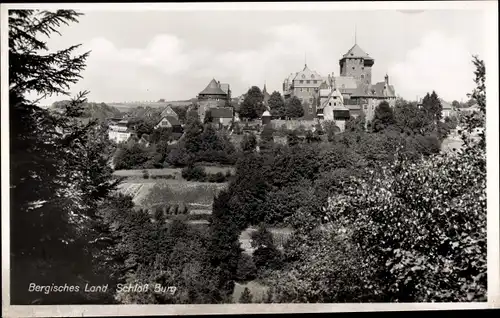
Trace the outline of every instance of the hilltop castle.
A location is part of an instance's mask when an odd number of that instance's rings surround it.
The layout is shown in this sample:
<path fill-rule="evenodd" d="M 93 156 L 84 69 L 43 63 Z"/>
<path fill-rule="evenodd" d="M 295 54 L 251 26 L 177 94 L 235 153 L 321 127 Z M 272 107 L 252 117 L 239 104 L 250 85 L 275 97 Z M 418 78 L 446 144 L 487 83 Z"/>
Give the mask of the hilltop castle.
<path fill-rule="evenodd" d="M 396 97 L 394 87 L 389 84 L 389 76 L 386 75 L 384 81 L 372 84 L 372 70 L 375 60 L 371 57 L 356 43 L 339 61 L 340 69 L 340 76 L 336 76 L 332 73 L 325 78 L 305 65 L 302 71 L 290 74 L 283 82 L 283 93 L 285 100 L 293 96 L 299 97 L 304 108 L 304 119 L 317 119 L 346 121 L 350 116 L 357 117 L 363 112 L 367 120 L 372 120 L 375 108 L 383 99 L 394 107 Z"/>

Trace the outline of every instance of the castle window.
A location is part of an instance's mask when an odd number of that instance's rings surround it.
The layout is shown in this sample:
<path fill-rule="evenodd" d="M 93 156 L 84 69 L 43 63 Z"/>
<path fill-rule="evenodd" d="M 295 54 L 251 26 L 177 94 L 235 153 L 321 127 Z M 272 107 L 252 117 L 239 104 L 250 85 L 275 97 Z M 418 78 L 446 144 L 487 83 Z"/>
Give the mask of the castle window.
<path fill-rule="evenodd" d="M 300 80 L 300 84 L 303 84 L 304 81 L 302 80 Z"/>
<path fill-rule="evenodd" d="M 316 84 L 317 84 L 317 80 L 314 80 L 313 83 Z"/>
<path fill-rule="evenodd" d="M 364 74 L 362 74 L 361 77 L 361 79 L 364 79 Z"/>
<path fill-rule="evenodd" d="M 331 102 L 330 101 L 329 106 L 331 106 Z"/>
<path fill-rule="evenodd" d="M 362 65 L 361 69 L 364 70 L 364 67 Z"/>
<path fill-rule="evenodd" d="M 310 84 L 310 80 L 307 80 L 306 83 L 309 84 Z"/>
<path fill-rule="evenodd" d="M 314 75 L 312 73 L 311 78 L 314 78 Z"/>
<path fill-rule="evenodd" d="M 303 78 L 307 77 L 303 74 L 302 77 Z"/>
<path fill-rule="evenodd" d="M 355 68 L 353 65 L 352 69 L 354 70 Z"/>
<path fill-rule="evenodd" d="M 334 106 L 336 106 L 336 103 L 334 103 Z"/>

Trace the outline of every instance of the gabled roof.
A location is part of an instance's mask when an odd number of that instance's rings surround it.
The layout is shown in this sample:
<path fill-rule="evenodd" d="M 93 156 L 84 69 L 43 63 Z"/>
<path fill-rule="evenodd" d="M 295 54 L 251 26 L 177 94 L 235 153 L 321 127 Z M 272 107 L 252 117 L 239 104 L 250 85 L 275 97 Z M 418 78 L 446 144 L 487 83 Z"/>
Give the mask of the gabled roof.
<path fill-rule="evenodd" d="M 170 116 L 178 118 L 178 116 L 176 112 L 168 105 L 168 106 L 162 111 L 160 116 L 163 117 Z"/>
<path fill-rule="evenodd" d="M 219 107 L 215 108 L 212 108 L 210 109 L 210 113 L 212 118 L 233 118 L 233 108 L 229 107 Z"/>
<path fill-rule="evenodd" d="M 227 95 L 220 87 L 218 83 L 215 79 L 212 79 L 205 89 L 198 94 L 205 95 Z"/>
<path fill-rule="evenodd" d="M 344 106 L 343 105 L 343 97 L 341 93 L 338 89 L 332 89 L 327 98 L 320 107 L 323 108 L 327 106 L 330 101 L 333 97 L 337 97 L 341 102 L 341 106 L 339 106 L 333 107 L 337 110 L 349 110 Z"/>
<path fill-rule="evenodd" d="M 384 91 L 386 86 L 386 82 L 378 82 L 377 84 L 371 85 L 360 83 L 352 95 L 358 97 L 376 97 L 380 98 L 389 97 L 396 97 L 394 87 L 391 85 L 387 85 L 387 90 L 385 95 Z"/>
<path fill-rule="evenodd" d="M 343 55 L 343 58 L 361 58 L 366 59 L 373 60 L 367 53 L 356 44 L 354 44 L 354 45 L 347 53 Z"/>
<path fill-rule="evenodd" d="M 440 100 L 442 107 L 443 110 L 448 109 L 454 109 L 454 108 L 451 103 L 449 103 L 445 101 L 442 99 L 440 99 Z"/>
<path fill-rule="evenodd" d="M 310 70 L 307 65 L 308 64 L 305 64 L 304 69 L 296 74 L 293 80 L 322 80 L 322 78 L 320 74 L 315 71 Z"/>
<path fill-rule="evenodd" d="M 181 125 L 179 121 L 176 117 L 170 116 L 165 116 L 157 123 L 161 123 L 161 122 L 166 119 L 172 126 L 181 126 Z"/>
<path fill-rule="evenodd" d="M 227 95 L 229 92 L 230 88 L 229 84 L 225 83 L 221 83 L 220 86 L 220 87 Z"/>
<path fill-rule="evenodd" d="M 375 91 L 375 93 L 378 97 L 379 96 L 396 97 L 394 89 L 395 88 L 391 85 L 386 85 L 386 83 L 384 82 L 379 82 L 374 85 L 372 85 L 372 87 Z M 384 94 L 384 87 L 387 87 L 387 94 Z"/>

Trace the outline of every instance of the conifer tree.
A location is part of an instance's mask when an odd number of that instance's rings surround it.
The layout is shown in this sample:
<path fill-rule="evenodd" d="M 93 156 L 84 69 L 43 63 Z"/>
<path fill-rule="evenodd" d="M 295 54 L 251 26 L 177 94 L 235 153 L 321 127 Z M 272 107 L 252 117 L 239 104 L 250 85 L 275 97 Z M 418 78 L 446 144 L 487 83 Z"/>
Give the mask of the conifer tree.
<path fill-rule="evenodd" d="M 243 292 L 240 297 L 239 302 L 240 303 L 252 303 L 253 297 L 250 291 L 246 286 Z"/>
<path fill-rule="evenodd" d="M 70 85 L 77 82 L 89 53 L 75 55 L 78 45 L 50 53 L 46 44 L 41 38 L 59 34 L 58 29 L 64 24 L 76 23 L 81 14 L 71 10 L 60 10 L 53 12 L 34 10 L 9 10 L 9 85 L 11 196 L 11 277 L 12 281 L 11 298 L 13 304 L 28 304 L 33 302 L 45 304 L 58 303 L 84 303 L 89 301 L 88 296 L 81 293 L 62 293 L 36 294 L 27 292 L 29 283 L 36 281 L 40 284 L 55 283 L 79 284 L 84 280 L 97 280 L 94 260 L 103 254 L 94 252 L 100 250 L 109 242 L 104 229 L 99 227 L 100 210 L 119 180 L 112 180 L 111 171 L 107 164 L 109 158 L 103 130 L 93 121 L 83 125 L 78 118 L 83 116 L 87 92 L 80 93 L 64 106 L 61 113 L 42 108 L 37 104 L 42 98 L 56 94 L 68 96 Z M 38 95 L 36 100 L 27 99 L 28 94 Z"/>

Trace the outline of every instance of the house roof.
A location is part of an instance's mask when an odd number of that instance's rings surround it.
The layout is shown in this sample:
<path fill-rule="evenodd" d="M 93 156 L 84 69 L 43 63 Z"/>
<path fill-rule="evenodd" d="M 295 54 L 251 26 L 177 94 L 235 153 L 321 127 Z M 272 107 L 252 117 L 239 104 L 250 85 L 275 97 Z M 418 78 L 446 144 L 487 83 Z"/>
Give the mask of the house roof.
<path fill-rule="evenodd" d="M 212 108 L 210 109 L 210 113 L 212 118 L 232 118 L 233 116 L 233 108 L 231 107 L 218 107 L 216 108 Z"/>
<path fill-rule="evenodd" d="M 356 90 L 358 87 L 357 81 L 354 77 L 346 76 L 336 76 L 338 77 L 334 77 L 336 87 L 341 93 L 348 94 L 353 94 Z M 321 84 L 320 89 L 320 94 L 323 96 L 327 96 L 329 93 L 331 88 L 329 82 L 328 84 L 326 80 Z"/>
<path fill-rule="evenodd" d="M 341 93 L 338 89 L 334 89 L 333 91 L 332 89 L 328 95 L 328 97 L 323 103 L 320 107 L 322 108 L 326 107 L 332 98 L 333 97 L 338 97 L 341 101 L 341 106 L 335 107 L 333 108 L 338 109 L 348 109 L 344 106 L 343 105 L 343 97 Z"/>
<path fill-rule="evenodd" d="M 384 82 L 379 82 L 374 85 L 372 85 L 372 88 L 375 89 L 375 94 L 378 96 L 386 96 L 393 97 L 397 96 L 395 94 L 394 87 L 391 85 L 386 85 L 386 83 Z M 384 90 L 386 86 L 387 87 L 387 91 L 385 95 L 384 93 Z"/>
<path fill-rule="evenodd" d="M 220 87 L 227 95 L 229 92 L 230 88 L 229 84 L 225 83 L 221 83 L 220 86 Z"/>
<path fill-rule="evenodd" d="M 168 105 L 168 106 L 162 111 L 160 116 L 163 117 L 170 116 L 178 118 L 178 116 L 176 112 Z"/>
<path fill-rule="evenodd" d="M 366 96 L 367 97 L 396 97 L 394 88 L 392 85 L 388 85 L 384 82 L 378 82 L 377 84 L 371 85 L 360 83 L 355 90 L 352 95 L 360 97 Z M 385 91 L 385 86 L 387 88 Z"/>
<path fill-rule="evenodd" d="M 218 83 L 215 79 L 212 79 L 205 89 L 198 94 L 203 95 L 227 95 L 227 93 L 222 90 Z"/>
<path fill-rule="evenodd" d="M 320 74 L 319 74 L 315 71 L 310 70 L 307 65 L 308 64 L 305 64 L 304 69 L 296 74 L 296 76 L 292 79 L 295 80 L 312 80 L 310 79 L 317 80 L 322 80 L 322 78 Z"/>
<path fill-rule="evenodd" d="M 361 58 L 366 59 L 373 60 L 367 53 L 356 44 L 354 44 L 354 45 L 347 53 L 343 55 L 343 58 Z"/>
<path fill-rule="evenodd" d="M 440 100 L 443 110 L 446 109 L 454 109 L 454 108 L 451 103 L 449 103 L 445 101 L 442 99 L 440 99 Z"/>
<path fill-rule="evenodd" d="M 173 126 L 179 126 L 181 125 L 179 121 L 176 117 L 170 116 L 164 116 L 159 122 L 159 123 L 165 119 L 167 119 L 169 123 Z"/>

